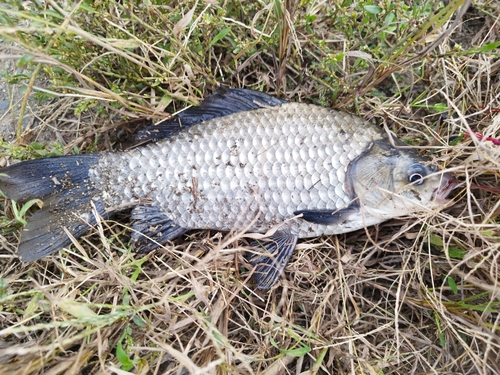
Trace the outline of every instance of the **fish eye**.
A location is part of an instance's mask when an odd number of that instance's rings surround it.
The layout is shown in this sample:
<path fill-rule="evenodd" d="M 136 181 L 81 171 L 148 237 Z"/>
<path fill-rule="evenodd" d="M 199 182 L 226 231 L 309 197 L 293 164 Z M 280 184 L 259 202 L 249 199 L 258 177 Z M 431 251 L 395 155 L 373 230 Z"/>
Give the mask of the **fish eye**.
<path fill-rule="evenodd" d="M 424 178 L 426 175 L 424 168 L 420 165 L 416 164 L 418 165 L 413 165 L 409 172 L 408 171 L 407 178 L 408 182 L 414 185 L 419 185 L 423 184 L 424 180 Z"/>
<path fill-rule="evenodd" d="M 412 183 L 416 185 L 421 185 L 423 182 L 423 177 L 421 174 L 417 173 L 412 173 L 408 178 L 408 182 Z"/>

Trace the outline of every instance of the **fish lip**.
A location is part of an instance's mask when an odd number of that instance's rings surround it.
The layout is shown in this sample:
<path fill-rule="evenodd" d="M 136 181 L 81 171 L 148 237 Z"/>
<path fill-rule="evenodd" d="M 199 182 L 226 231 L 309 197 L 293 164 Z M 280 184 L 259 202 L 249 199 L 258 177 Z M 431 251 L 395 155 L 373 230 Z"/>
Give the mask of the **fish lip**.
<path fill-rule="evenodd" d="M 451 175 L 447 173 L 445 173 L 442 178 L 442 182 L 440 186 L 433 191 L 432 196 L 432 201 L 439 205 L 443 205 L 451 201 L 447 197 L 454 188 L 459 185 L 459 181 L 453 179 Z"/>

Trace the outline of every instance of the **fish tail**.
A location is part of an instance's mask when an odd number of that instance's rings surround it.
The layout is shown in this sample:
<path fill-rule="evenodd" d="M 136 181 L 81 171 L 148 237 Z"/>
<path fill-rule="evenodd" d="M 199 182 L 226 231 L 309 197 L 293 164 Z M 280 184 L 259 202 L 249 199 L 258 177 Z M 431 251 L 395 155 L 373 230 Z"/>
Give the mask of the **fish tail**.
<path fill-rule="evenodd" d="M 34 199 L 39 199 L 43 203 L 42 208 L 33 214 L 21 234 L 19 248 L 19 256 L 22 261 L 34 261 L 57 251 L 72 242 L 66 231 L 76 238 L 80 237 L 89 230 L 89 226 L 96 223 L 96 219 L 93 213 L 95 209 L 100 215 L 105 215 L 105 209 L 104 202 L 100 199 L 101 193 L 89 177 L 89 170 L 98 162 L 99 154 L 89 154 L 85 155 L 76 155 L 26 161 L 4 168 L 0 169 L 0 189 L 6 197 L 20 203 L 24 203 Z"/>

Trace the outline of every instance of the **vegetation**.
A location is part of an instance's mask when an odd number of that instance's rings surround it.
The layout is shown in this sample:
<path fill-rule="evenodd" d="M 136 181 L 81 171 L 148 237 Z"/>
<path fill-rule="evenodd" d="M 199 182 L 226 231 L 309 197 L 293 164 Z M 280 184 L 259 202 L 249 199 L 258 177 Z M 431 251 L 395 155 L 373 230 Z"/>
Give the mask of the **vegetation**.
<path fill-rule="evenodd" d="M 155 121 L 199 102 L 219 84 L 256 89 L 294 101 L 306 101 L 351 111 L 382 124 L 464 182 L 446 210 L 392 221 L 354 233 L 302 241 L 279 284 L 267 293 L 255 290 L 243 254 L 247 244 L 240 234 L 194 231 L 162 249 L 145 255 L 131 252 L 126 216 L 99 222 L 90 234 L 59 253 L 31 264 L 21 264 L 16 255 L 17 235 L 26 214 L 39 203 L 34 200 L 22 206 L 4 199 L 0 205 L 0 368 L 7 374 L 127 374 L 217 373 L 222 374 L 429 374 L 500 374 L 500 207 L 499 202 L 500 148 L 494 141 L 500 136 L 500 88 L 498 7 L 490 0 L 481 0 L 468 7 L 469 1 L 324 1 L 320 0 L 204 1 L 12 1 L 0 9 L 0 35 L 4 41 L 2 79 L 25 92 L 19 103 L 12 102 L 9 109 L 18 119 L 14 141 L 0 141 L 0 165 L 37 157 L 122 148 L 146 119 Z M 34 97 L 39 101 L 36 123 L 23 123 Z"/>

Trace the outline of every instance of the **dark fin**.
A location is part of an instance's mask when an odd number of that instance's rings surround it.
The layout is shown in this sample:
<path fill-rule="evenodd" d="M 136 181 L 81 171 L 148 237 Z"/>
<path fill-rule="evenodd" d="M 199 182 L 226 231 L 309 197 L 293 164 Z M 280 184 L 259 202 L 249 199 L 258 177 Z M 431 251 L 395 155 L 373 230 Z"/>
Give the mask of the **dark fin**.
<path fill-rule="evenodd" d="M 34 261 L 57 251 L 72 242 L 64 232 L 64 227 L 76 238 L 80 237 L 89 230 L 89 225 L 95 224 L 96 220 L 93 214 L 93 202 L 97 210 L 101 215 L 105 215 L 104 205 L 101 201 L 91 199 L 99 193 L 89 179 L 88 171 L 98 160 L 99 154 L 66 156 L 27 161 L 4 168 L 0 170 L 0 189 L 8 198 L 22 203 L 37 198 L 43 200 L 43 208 L 33 214 L 21 234 L 19 249 L 19 256 L 22 261 Z"/>
<path fill-rule="evenodd" d="M 64 195 L 70 194 L 71 188 L 79 186 L 83 186 L 88 178 L 88 171 L 91 166 L 97 163 L 98 158 L 98 154 L 89 154 L 87 155 L 75 155 L 25 161 L 0 169 L 0 190 L 10 199 L 20 202 L 25 202 L 37 198 L 42 199 L 48 195 L 60 193 Z"/>
<path fill-rule="evenodd" d="M 268 290 L 276 283 L 279 277 L 290 260 L 298 238 L 297 236 L 283 232 L 277 232 L 268 238 L 251 242 L 251 246 L 255 248 L 258 253 L 251 253 L 248 260 L 255 268 L 254 274 L 254 278 L 259 290 Z"/>
<path fill-rule="evenodd" d="M 132 211 L 131 219 L 135 221 L 132 225 L 133 231 L 131 235 L 135 249 L 140 252 L 149 252 L 166 243 L 186 233 L 188 230 L 177 225 L 171 220 L 158 208 L 148 205 L 136 206 Z"/>
<path fill-rule="evenodd" d="M 356 202 L 345 208 L 338 210 L 305 210 L 295 211 L 293 215 L 298 215 L 302 214 L 302 219 L 306 221 L 318 224 L 325 225 L 340 224 L 347 219 L 348 216 L 359 211 L 359 204 Z"/>
<path fill-rule="evenodd" d="M 193 125 L 219 117 L 226 116 L 234 113 L 258 109 L 263 107 L 276 106 L 286 102 L 261 92 L 245 89 L 234 89 L 221 87 L 213 94 L 209 96 L 198 106 L 191 107 L 180 113 L 172 119 L 166 120 L 155 125 L 150 126 L 138 133 L 136 140 L 142 142 L 168 138 Z"/>
<path fill-rule="evenodd" d="M 71 244 L 71 240 L 67 235 L 64 228 L 75 238 L 79 238 L 88 232 L 91 226 L 95 225 L 97 221 L 92 211 L 92 206 L 89 199 L 81 199 L 77 201 L 67 196 L 65 200 L 58 199 L 56 206 L 51 202 L 46 202 L 46 206 L 32 215 L 22 232 L 18 249 L 19 258 L 24 262 L 36 261 L 57 251 L 66 246 Z M 100 201 L 94 201 L 95 207 L 98 214 L 105 218 L 108 216 L 105 211 L 104 204 Z M 72 191 L 76 194 L 85 194 L 85 191 L 76 189 Z"/>

